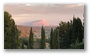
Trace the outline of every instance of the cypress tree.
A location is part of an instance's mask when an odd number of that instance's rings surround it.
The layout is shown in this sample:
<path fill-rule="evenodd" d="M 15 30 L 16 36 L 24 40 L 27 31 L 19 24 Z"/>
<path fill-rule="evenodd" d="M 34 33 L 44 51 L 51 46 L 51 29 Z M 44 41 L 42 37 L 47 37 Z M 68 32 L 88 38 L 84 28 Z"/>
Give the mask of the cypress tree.
<path fill-rule="evenodd" d="M 50 48 L 53 49 L 54 43 L 53 32 L 53 28 L 51 28 L 50 39 Z"/>
<path fill-rule="evenodd" d="M 33 49 L 33 37 L 32 26 L 31 28 L 29 38 L 29 48 L 32 49 Z"/>
<path fill-rule="evenodd" d="M 74 44 L 78 37 L 80 43 L 81 41 L 82 43 L 83 35 L 83 26 L 81 21 L 80 18 L 77 18 L 77 20 L 74 16 L 73 21 L 73 23 L 72 28 L 73 26 L 72 31 L 73 29 L 72 36 L 72 41 Z"/>
<path fill-rule="evenodd" d="M 52 28 L 51 27 L 50 39 L 50 48 L 53 49 L 59 49 L 60 47 L 60 41 L 58 40 L 60 40 L 59 36 L 59 32 L 58 29 L 55 29 L 54 32 Z"/>
<path fill-rule="evenodd" d="M 59 36 L 59 32 L 57 28 L 56 30 L 56 49 L 59 49 L 60 47 L 60 41 L 58 40 L 60 40 Z"/>
<path fill-rule="evenodd" d="M 52 34 L 54 34 L 53 41 L 54 42 L 53 46 L 54 44 L 53 49 L 56 49 L 57 46 L 55 45 L 57 45 L 56 40 L 57 40 L 56 35 L 56 29 L 54 29 L 54 33 Z"/>
<path fill-rule="evenodd" d="M 77 22 L 78 24 L 76 17 L 73 17 L 73 21 L 72 30 L 72 35 L 71 39 L 72 37 L 72 41 L 70 42 L 75 43 L 78 36 L 78 32 L 77 34 L 78 29 L 78 25 Z"/>
<path fill-rule="evenodd" d="M 45 42 L 45 30 L 42 25 L 41 34 L 41 49 L 44 49 L 46 47 Z"/>
<path fill-rule="evenodd" d="M 60 44 L 59 39 L 60 41 L 59 35 L 57 27 L 54 31 L 53 36 L 54 36 L 53 39 L 53 43 L 54 41 L 53 45 L 54 45 L 53 49 L 59 49 L 60 48 Z"/>
<path fill-rule="evenodd" d="M 80 43 L 81 42 L 83 41 L 83 26 L 81 21 L 79 17 L 78 16 L 77 21 L 78 27 L 77 25 L 78 31 L 77 30 L 78 35 L 78 39 Z"/>

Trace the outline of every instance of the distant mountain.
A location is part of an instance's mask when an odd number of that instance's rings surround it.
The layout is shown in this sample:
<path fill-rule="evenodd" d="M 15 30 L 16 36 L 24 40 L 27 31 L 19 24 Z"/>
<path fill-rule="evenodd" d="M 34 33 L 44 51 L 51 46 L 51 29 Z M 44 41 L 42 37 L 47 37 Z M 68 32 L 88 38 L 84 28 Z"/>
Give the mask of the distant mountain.
<path fill-rule="evenodd" d="M 30 26 L 28 26 L 16 25 L 19 31 L 21 32 L 20 37 L 20 38 L 24 37 L 28 38 L 30 33 Z M 41 34 L 41 26 L 34 26 L 32 27 L 34 35 L 34 36 L 39 38 L 41 36 L 40 32 Z M 46 36 L 50 36 L 50 33 L 52 27 L 53 29 L 57 26 L 44 26 L 46 34 Z"/>
<path fill-rule="evenodd" d="M 27 26 L 43 26 L 41 25 L 45 26 L 49 26 L 48 22 L 47 21 L 43 19 L 44 20 L 38 20 L 30 22 L 26 22 L 22 23 L 22 25 Z"/>

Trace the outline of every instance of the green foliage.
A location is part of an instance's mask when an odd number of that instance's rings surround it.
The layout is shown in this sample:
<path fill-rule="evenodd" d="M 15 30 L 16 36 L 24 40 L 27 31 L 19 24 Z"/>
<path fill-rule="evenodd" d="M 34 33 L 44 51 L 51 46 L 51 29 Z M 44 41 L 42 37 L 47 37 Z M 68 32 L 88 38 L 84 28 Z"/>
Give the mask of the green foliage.
<path fill-rule="evenodd" d="M 36 41 L 40 43 L 41 43 L 41 39 L 37 38 Z"/>
<path fill-rule="evenodd" d="M 33 35 L 34 35 L 32 31 L 32 26 L 31 28 L 29 38 L 29 48 L 32 49 L 33 49 Z"/>
<path fill-rule="evenodd" d="M 59 36 L 59 32 L 58 29 L 55 29 L 54 32 L 52 28 L 51 27 L 50 39 L 50 48 L 53 49 L 59 49 L 60 48 L 60 44 L 59 41 L 60 43 L 59 39 L 60 40 Z"/>
<path fill-rule="evenodd" d="M 82 42 L 79 43 L 79 41 L 77 39 L 75 44 L 71 44 L 70 47 L 72 49 L 84 49 L 84 43 Z"/>
<path fill-rule="evenodd" d="M 22 39 L 20 38 L 19 37 L 18 42 L 19 47 L 18 47 L 20 50 L 22 43 Z"/>
<path fill-rule="evenodd" d="M 46 40 L 45 35 L 45 30 L 42 25 L 41 34 L 41 49 L 44 49 L 46 47 L 45 42 L 45 38 Z"/>
<path fill-rule="evenodd" d="M 70 46 L 72 43 L 75 44 L 78 37 L 78 42 L 81 43 L 84 37 L 84 29 L 81 21 L 80 18 L 73 17 L 73 18 L 74 19 L 69 22 L 60 22 L 58 27 L 56 28 L 59 30 L 60 44 L 60 48 L 62 49 L 66 49 L 70 48 Z"/>
<path fill-rule="evenodd" d="M 46 39 L 45 34 L 45 30 L 43 26 L 42 25 L 41 32 L 41 41 L 40 39 L 36 39 L 36 40 L 35 44 L 37 42 L 41 44 L 41 49 L 45 49 L 46 45 L 46 41 L 48 43 L 50 43 L 50 48 L 53 49 L 61 49 L 59 48 L 64 49 L 71 49 L 69 48 L 74 49 L 84 49 L 84 41 L 83 43 L 84 35 L 84 23 L 82 23 L 79 17 L 75 18 L 77 17 L 73 17 L 73 20 L 66 22 L 62 22 L 62 21 L 59 23 L 59 27 L 58 25 L 54 30 L 51 28 L 50 39 Z M 11 15 L 7 12 L 5 10 L 4 15 L 4 48 L 7 49 L 15 49 L 20 48 L 25 49 L 26 48 L 33 49 L 34 47 L 33 48 L 34 42 L 34 35 L 32 30 L 32 26 L 30 32 L 29 39 L 25 39 L 24 37 L 24 39 L 20 39 L 18 38 L 20 34 L 20 31 L 18 30 L 16 25 L 15 24 L 14 20 L 13 20 Z"/>
<path fill-rule="evenodd" d="M 50 39 L 50 48 L 53 49 L 54 47 L 54 38 L 53 33 L 53 29 L 51 27 Z"/>
<path fill-rule="evenodd" d="M 56 35 L 55 39 L 57 39 L 55 41 L 56 45 L 56 49 L 59 49 L 60 47 L 60 41 L 59 32 L 57 28 L 56 30 Z"/>
<path fill-rule="evenodd" d="M 47 40 L 46 38 L 46 43 L 49 43 L 50 42 L 50 38 L 48 38 Z"/>
<path fill-rule="evenodd" d="M 74 44 L 77 38 L 79 39 L 79 42 L 82 42 L 83 36 L 83 32 L 82 27 L 83 29 L 82 23 L 80 19 L 81 18 L 77 18 L 77 20 L 74 16 L 73 19 L 73 21 L 72 30 L 73 28 L 72 32 L 73 30 L 72 35 L 72 41 Z"/>
<path fill-rule="evenodd" d="M 19 46 L 18 41 L 20 40 L 18 38 L 20 33 L 17 28 L 13 19 L 12 18 L 12 17 L 9 13 L 5 11 L 4 14 L 4 48 L 7 49 L 17 49 Z"/>
<path fill-rule="evenodd" d="M 24 41 L 22 40 L 21 50 L 22 49 L 24 49 Z"/>
<path fill-rule="evenodd" d="M 68 36 L 69 37 L 70 36 L 65 35 L 69 32 L 67 32 L 68 30 L 68 23 L 64 22 L 60 22 L 58 27 L 57 28 L 59 31 L 60 43 L 60 48 L 67 48 L 67 40 L 69 40 Z"/>

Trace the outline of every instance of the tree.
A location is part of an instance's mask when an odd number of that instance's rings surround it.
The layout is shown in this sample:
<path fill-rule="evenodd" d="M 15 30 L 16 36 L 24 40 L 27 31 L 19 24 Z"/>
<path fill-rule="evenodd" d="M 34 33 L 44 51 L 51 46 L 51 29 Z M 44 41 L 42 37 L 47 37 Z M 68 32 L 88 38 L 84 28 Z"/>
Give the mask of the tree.
<path fill-rule="evenodd" d="M 53 28 L 51 28 L 50 39 L 50 48 L 53 49 L 54 47 L 53 48 L 54 44 L 54 39 L 53 32 Z"/>
<path fill-rule="evenodd" d="M 65 45 L 67 49 L 70 48 L 71 41 L 72 31 L 72 21 L 67 23 L 68 27 L 67 25 L 67 31 L 65 35 L 66 40 Z"/>
<path fill-rule="evenodd" d="M 59 49 L 60 47 L 60 41 L 58 40 L 60 40 L 59 36 L 59 32 L 57 28 L 53 31 L 52 27 L 51 29 L 50 38 L 50 48 L 53 49 Z"/>
<path fill-rule="evenodd" d="M 32 49 L 33 49 L 33 35 L 32 26 L 31 28 L 29 38 L 29 48 Z"/>
<path fill-rule="evenodd" d="M 73 21 L 72 30 L 73 31 L 72 34 L 72 42 L 75 43 L 78 37 L 80 43 L 81 41 L 82 43 L 83 37 L 83 28 L 82 23 L 80 19 L 81 18 L 77 18 L 73 17 Z"/>
<path fill-rule="evenodd" d="M 12 19 L 11 32 L 10 36 L 11 34 L 11 48 L 13 49 L 17 49 L 19 46 L 18 41 L 19 37 L 18 39 L 20 33 L 17 28 L 13 19 Z"/>
<path fill-rule="evenodd" d="M 55 39 L 57 39 L 55 41 L 56 45 L 56 49 L 59 49 L 60 47 L 60 43 L 59 32 L 57 28 L 56 30 L 56 35 Z"/>
<path fill-rule="evenodd" d="M 84 30 L 81 20 L 80 19 L 80 18 L 73 17 L 73 20 L 66 22 L 60 22 L 58 27 L 57 27 L 59 31 L 60 43 L 60 48 L 65 49 L 71 48 L 70 47 L 71 44 L 75 44 L 78 37 L 78 42 L 80 42 L 80 44 L 83 40 L 84 34 L 83 36 Z"/>
<path fill-rule="evenodd" d="M 68 28 L 68 24 L 65 22 L 60 22 L 58 27 L 57 27 L 59 31 L 59 35 L 60 43 L 60 48 L 63 49 L 67 47 L 67 41 L 66 40 L 68 39 L 66 35 Z"/>
<path fill-rule="evenodd" d="M 19 47 L 18 40 L 19 35 L 20 33 L 15 24 L 14 20 L 13 20 L 11 15 L 7 12 L 5 10 L 4 15 L 4 48 L 7 49 L 15 49 Z"/>
<path fill-rule="evenodd" d="M 78 24 L 77 22 L 78 26 L 77 29 L 78 27 L 78 33 L 77 31 L 78 35 L 78 39 L 80 43 L 81 42 L 83 41 L 83 33 L 84 35 L 83 30 L 83 26 L 81 21 L 79 17 L 77 19 Z"/>
<path fill-rule="evenodd" d="M 45 35 L 45 30 L 42 25 L 41 34 L 41 49 L 44 49 L 46 47 L 45 42 L 45 38 L 46 40 Z"/>
<path fill-rule="evenodd" d="M 11 15 L 7 12 L 5 10 L 4 15 L 4 48 L 7 49 L 11 48 L 11 42 L 10 39 L 11 41 L 10 33 L 11 29 L 10 31 L 11 25 Z"/>

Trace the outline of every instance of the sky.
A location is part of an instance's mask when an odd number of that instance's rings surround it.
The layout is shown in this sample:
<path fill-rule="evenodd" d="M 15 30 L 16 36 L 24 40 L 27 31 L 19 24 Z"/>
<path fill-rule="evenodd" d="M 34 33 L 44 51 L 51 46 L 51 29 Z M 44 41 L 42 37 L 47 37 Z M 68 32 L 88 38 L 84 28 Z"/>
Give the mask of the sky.
<path fill-rule="evenodd" d="M 21 4 L 17 3 L 15 4 L 11 3 L 9 4 L 5 4 L 4 7 L 4 11 L 5 11 L 9 12 L 12 16 L 12 17 L 15 21 L 16 25 L 19 25 L 25 22 L 31 22 L 36 20 L 40 20 L 44 19 L 45 20 L 51 25 L 58 25 L 58 23 L 62 21 L 66 22 L 72 20 L 73 18 L 73 16 L 78 17 L 82 20 L 85 18 L 83 17 L 84 11 L 84 4 L 35 4 L 23 3 Z"/>

